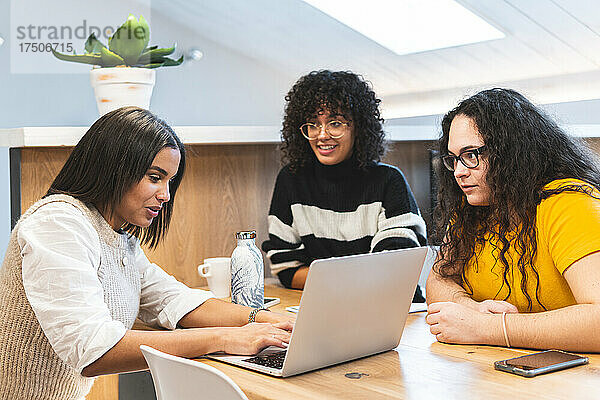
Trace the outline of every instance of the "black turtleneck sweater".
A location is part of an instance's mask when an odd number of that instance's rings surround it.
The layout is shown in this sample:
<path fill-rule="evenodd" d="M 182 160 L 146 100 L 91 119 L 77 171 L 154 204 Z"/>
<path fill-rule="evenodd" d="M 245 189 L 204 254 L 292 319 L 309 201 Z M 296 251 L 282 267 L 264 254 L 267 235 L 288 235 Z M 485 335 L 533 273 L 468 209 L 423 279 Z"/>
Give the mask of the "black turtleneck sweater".
<path fill-rule="evenodd" d="M 318 259 L 420 246 L 426 244 L 426 228 L 413 195 L 401 171 L 396 167 L 374 162 L 365 169 L 359 169 L 354 157 L 333 166 L 324 165 L 315 160 L 293 174 L 287 166 L 278 173 L 268 219 L 269 239 L 261 245 L 271 263 L 271 271 L 278 276 L 284 286 L 289 287 L 298 267 L 310 265 L 313 260 Z M 414 301 L 424 301 L 418 286 Z"/>

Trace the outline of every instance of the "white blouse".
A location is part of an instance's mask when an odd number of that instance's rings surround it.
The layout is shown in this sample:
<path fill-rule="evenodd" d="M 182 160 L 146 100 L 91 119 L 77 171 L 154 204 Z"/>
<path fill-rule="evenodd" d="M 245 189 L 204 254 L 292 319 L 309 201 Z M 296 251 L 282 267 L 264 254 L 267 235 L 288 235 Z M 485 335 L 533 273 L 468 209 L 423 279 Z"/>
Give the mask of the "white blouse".
<path fill-rule="evenodd" d="M 100 263 L 100 248 L 98 234 L 88 219 L 72 205 L 62 202 L 46 204 L 22 222 L 19 230 L 18 241 L 23 259 L 22 267 L 23 283 L 26 295 L 43 331 L 57 355 L 65 362 L 80 372 L 108 351 L 125 335 L 127 328 L 119 321 L 112 319 L 108 306 L 104 301 L 103 288 L 97 274 Z M 189 288 L 149 261 L 138 243 L 133 262 L 138 267 L 141 283 L 140 311 L 138 317 L 145 323 L 174 330 L 180 318 L 213 296 L 211 292 Z"/>

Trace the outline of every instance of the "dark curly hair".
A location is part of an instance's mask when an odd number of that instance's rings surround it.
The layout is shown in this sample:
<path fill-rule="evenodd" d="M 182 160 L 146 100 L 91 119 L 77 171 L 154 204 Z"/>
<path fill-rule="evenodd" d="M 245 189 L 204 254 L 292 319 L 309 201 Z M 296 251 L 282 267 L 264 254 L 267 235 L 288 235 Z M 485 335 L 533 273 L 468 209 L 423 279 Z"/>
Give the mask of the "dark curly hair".
<path fill-rule="evenodd" d="M 316 116 L 319 110 L 326 110 L 339 113 L 353 124 L 355 138 L 354 142 L 353 155 L 362 169 L 374 161 L 379 162 L 385 151 L 385 136 L 382 125 L 384 120 L 380 117 L 379 104 L 381 100 L 377 98 L 370 85 L 360 76 L 348 71 L 337 71 L 321 70 L 311 72 L 298 80 L 285 97 L 286 103 L 282 132 L 282 162 L 289 165 L 290 169 L 293 173 L 316 157 L 313 152 L 308 141 L 302 135 L 299 128 L 310 119 Z"/>
<path fill-rule="evenodd" d="M 523 96 L 514 90 L 496 88 L 480 92 L 465 100 L 445 115 L 442 121 L 442 135 L 438 142 L 440 154 L 447 154 L 450 126 L 456 115 L 466 116 L 474 122 L 486 146 L 488 163 L 486 182 L 490 190 L 489 206 L 470 206 L 456 182 L 453 173 L 437 163 L 436 171 L 439 182 L 438 200 L 435 212 L 437 236 L 441 240 L 440 255 L 433 269 L 443 277 L 452 279 L 472 294 L 472 288 L 466 278 L 464 270 L 475 252 L 483 243 L 485 234 L 492 234 L 499 244 L 498 258 L 503 268 L 503 282 L 508 288 L 507 300 L 511 293 L 508 275 L 511 264 L 507 258 L 507 252 L 511 246 L 520 254 L 515 266 L 523 276 L 519 286 L 528 301 L 528 310 L 533 308 L 532 294 L 526 292 L 527 281 L 533 278 L 536 284 L 535 299 L 542 308 L 546 309 L 539 299 L 539 276 L 534 263 L 537 250 L 536 231 L 536 208 L 542 200 L 556 194 L 567 191 L 583 192 L 594 197 L 593 190 L 600 189 L 600 171 L 594 154 L 582 143 L 570 137 L 553 121 Z M 552 181 L 567 178 L 580 179 L 590 185 L 565 185 L 553 190 L 543 188 Z M 514 239 L 506 239 L 512 231 Z"/>

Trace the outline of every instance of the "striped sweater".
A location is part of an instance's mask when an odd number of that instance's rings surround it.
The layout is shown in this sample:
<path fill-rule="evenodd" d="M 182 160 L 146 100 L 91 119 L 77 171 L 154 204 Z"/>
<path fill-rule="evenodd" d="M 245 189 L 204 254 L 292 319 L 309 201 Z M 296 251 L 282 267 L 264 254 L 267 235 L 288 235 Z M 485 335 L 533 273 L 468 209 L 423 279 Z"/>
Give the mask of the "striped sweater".
<path fill-rule="evenodd" d="M 419 246 L 426 244 L 426 228 L 411 190 L 399 168 L 380 163 L 373 163 L 364 170 L 359 169 L 353 157 L 341 163 L 331 166 L 324 165 L 315 160 L 296 173 L 291 173 L 287 166 L 280 171 L 276 181 L 268 218 L 269 238 L 261 245 L 271 263 L 271 271 L 278 276 L 284 286 L 289 287 L 294 273 L 299 267 L 309 265 L 313 260 L 318 259 Z M 415 301 L 420 299 L 420 291 L 418 287 Z"/>

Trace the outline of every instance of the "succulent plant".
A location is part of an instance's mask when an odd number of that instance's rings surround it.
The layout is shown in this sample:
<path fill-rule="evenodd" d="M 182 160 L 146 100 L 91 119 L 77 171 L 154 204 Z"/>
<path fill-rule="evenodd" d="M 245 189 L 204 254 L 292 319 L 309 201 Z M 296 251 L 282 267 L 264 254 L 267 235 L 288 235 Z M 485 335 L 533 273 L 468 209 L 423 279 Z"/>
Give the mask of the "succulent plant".
<path fill-rule="evenodd" d="M 183 55 L 177 60 L 166 57 L 175 51 L 176 44 L 169 48 L 158 48 L 158 46 L 148 46 L 150 31 L 147 21 L 141 15 L 138 21 L 131 13 L 124 24 L 119 27 L 109 39 L 107 48 L 97 39 L 94 33 L 90 34 L 85 43 L 85 54 L 74 54 L 70 55 L 52 51 L 53 55 L 59 59 L 66 61 L 96 65 L 102 67 L 110 67 L 123 66 L 149 68 L 180 65 L 183 61 Z"/>

